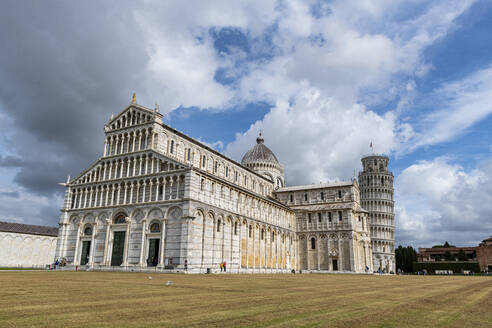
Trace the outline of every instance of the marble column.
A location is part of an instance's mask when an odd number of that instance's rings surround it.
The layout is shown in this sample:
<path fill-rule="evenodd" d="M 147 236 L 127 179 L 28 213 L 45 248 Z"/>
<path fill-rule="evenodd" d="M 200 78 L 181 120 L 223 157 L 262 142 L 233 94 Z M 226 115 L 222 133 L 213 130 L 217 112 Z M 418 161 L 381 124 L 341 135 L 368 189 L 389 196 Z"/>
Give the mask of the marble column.
<path fill-rule="evenodd" d="M 146 231 L 146 225 L 147 221 L 144 219 L 143 221 L 142 219 L 142 224 L 141 243 L 141 248 L 140 253 L 139 266 L 141 267 L 145 267 L 146 263 L 144 257 L 146 246 L 146 237 L 145 239 Z"/>
<path fill-rule="evenodd" d="M 165 239 L 166 233 L 166 219 L 163 219 L 162 222 L 161 227 L 162 225 L 161 232 L 160 250 L 159 253 L 159 267 L 164 267 L 164 261 L 166 238 Z"/>
<path fill-rule="evenodd" d="M 109 265 L 108 254 L 109 239 L 110 233 L 111 220 L 110 219 L 106 219 L 105 221 L 106 225 L 105 243 L 104 247 L 103 260 L 103 265 Z"/>
<path fill-rule="evenodd" d="M 80 262 L 79 249 L 81 234 L 82 221 L 80 221 L 78 225 L 77 230 L 76 237 L 77 237 L 75 246 L 73 262 L 73 265 L 79 265 Z"/>
<path fill-rule="evenodd" d="M 97 228 L 97 222 L 93 225 L 93 229 L 91 237 L 91 244 L 90 249 L 89 262 L 86 264 L 92 268 L 94 264 L 94 260 L 95 244 L 95 239 Z"/>
<path fill-rule="evenodd" d="M 131 220 L 129 217 L 126 217 L 125 220 L 126 224 L 127 224 L 125 236 L 124 253 L 123 258 L 123 262 L 121 266 L 128 266 L 128 255 L 129 245 L 130 235 L 129 237 L 130 232 Z"/>

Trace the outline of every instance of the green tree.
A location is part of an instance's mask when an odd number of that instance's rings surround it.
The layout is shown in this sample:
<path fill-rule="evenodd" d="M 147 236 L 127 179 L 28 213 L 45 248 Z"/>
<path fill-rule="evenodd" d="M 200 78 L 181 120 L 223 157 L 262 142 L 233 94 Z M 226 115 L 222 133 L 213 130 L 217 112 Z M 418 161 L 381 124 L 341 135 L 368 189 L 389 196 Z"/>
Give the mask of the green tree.
<path fill-rule="evenodd" d="M 455 260 L 455 256 L 453 254 L 452 255 L 450 251 L 446 251 L 444 257 L 445 260 L 448 261 L 453 261 Z"/>
<path fill-rule="evenodd" d="M 400 245 L 395 251 L 396 268 L 399 269 L 404 272 L 413 272 L 413 262 L 417 262 L 417 251 L 411 246 L 404 247 Z"/>
<path fill-rule="evenodd" d="M 459 253 L 457 255 L 457 259 L 460 261 L 468 261 L 468 256 L 464 253 L 463 249 L 460 249 Z"/>

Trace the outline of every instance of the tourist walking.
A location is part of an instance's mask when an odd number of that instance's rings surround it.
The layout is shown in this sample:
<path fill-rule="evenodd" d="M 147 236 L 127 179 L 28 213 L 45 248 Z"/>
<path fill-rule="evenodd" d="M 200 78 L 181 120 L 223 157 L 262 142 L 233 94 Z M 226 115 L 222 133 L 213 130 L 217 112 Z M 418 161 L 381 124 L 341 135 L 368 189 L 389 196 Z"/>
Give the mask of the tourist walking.
<path fill-rule="evenodd" d="M 226 272 L 226 263 L 224 260 L 223 265 L 224 272 Z"/>
<path fill-rule="evenodd" d="M 223 262 L 221 262 L 220 265 L 220 271 L 223 272 Z"/>

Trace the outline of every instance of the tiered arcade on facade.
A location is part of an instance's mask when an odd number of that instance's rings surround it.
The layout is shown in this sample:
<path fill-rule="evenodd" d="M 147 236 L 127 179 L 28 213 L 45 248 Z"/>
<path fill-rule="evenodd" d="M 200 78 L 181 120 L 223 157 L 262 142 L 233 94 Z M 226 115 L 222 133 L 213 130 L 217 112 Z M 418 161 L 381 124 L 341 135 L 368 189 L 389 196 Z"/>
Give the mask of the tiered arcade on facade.
<path fill-rule="evenodd" d="M 361 189 L 361 206 L 369 211 L 370 223 L 370 233 L 372 244 L 372 248 L 374 263 L 374 270 L 378 270 L 384 272 L 395 272 L 395 257 L 394 253 L 395 235 L 394 206 L 394 200 L 393 175 L 388 169 L 389 157 L 382 155 L 372 155 L 362 158 L 363 171 L 359 173 L 359 185 Z"/>
<path fill-rule="evenodd" d="M 240 164 L 201 143 L 162 123 L 162 116 L 157 109 L 149 109 L 133 102 L 105 125 L 104 154 L 76 178 L 67 181 L 65 201 L 61 216 L 56 258 L 65 258 L 70 267 L 95 270 L 185 270 L 197 273 L 218 270 L 220 263 L 226 263 L 228 272 L 289 272 L 293 269 L 327 272 L 373 272 L 373 245 L 370 238 L 371 228 L 367 211 L 362 208 L 357 181 L 293 187 L 285 187 L 283 168 L 260 135 L 255 146 L 245 154 Z"/>

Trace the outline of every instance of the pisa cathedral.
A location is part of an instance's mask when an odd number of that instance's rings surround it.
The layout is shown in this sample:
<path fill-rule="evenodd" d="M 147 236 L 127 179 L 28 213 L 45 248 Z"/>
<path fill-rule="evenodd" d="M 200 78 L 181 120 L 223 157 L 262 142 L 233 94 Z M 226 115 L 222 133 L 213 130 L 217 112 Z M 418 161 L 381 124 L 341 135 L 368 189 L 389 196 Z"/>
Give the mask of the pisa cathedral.
<path fill-rule="evenodd" d="M 359 175 L 359 180 L 299 186 L 285 186 L 284 170 L 274 154 L 266 145 L 260 133 L 253 148 L 247 152 L 239 163 L 163 123 L 158 108 L 150 109 L 137 104 L 134 96 L 132 103 L 104 126 L 105 135 L 103 155 L 77 177 L 65 183 L 66 191 L 59 226 L 56 259 L 65 259 L 69 267 L 90 270 L 161 271 L 183 271 L 186 265 L 188 272 L 197 273 L 219 270 L 220 263 L 226 263 L 227 271 L 234 273 L 272 273 L 299 270 L 317 272 L 353 272 L 394 271 L 394 245 L 393 176 L 388 170 L 388 157 L 374 155 L 362 158 L 363 170 Z"/>

